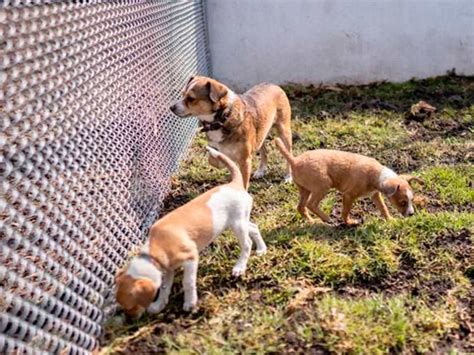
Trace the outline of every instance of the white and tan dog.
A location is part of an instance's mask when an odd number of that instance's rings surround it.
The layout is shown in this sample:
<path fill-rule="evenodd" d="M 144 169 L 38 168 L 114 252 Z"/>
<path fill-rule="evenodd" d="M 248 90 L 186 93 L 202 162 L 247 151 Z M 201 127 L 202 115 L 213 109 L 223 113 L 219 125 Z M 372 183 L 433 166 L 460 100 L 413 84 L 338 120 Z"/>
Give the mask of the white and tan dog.
<path fill-rule="evenodd" d="M 138 316 L 146 310 L 151 313 L 160 312 L 168 302 L 175 270 L 182 266 L 184 270 L 183 284 L 184 292 L 184 311 L 190 311 L 195 307 L 198 300 L 196 286 L 199 252 L 207 246 L 226 229 L 230 228 L 239 239 L 240 255 L 232 271 L 233 276 L 239 276 L 245 273 L 253 239 L 256 244 L 256 254 L 261 255 L 266 252 L 266 246 L 256 225 L 249 221 L 253 198 L 245 191 L 241 174 L 236 164 L 222 153 L 208 147 L 209 155 L 223 163 L 231 171 L 231 182 L 214 188 L 210 190 L 170 213 L 156 222 L 150 229 L 148 241 L 139 255 L 133 258 L 128 266 L 117 273 L 116 280 L 116 299 L 128 316 Z"/>
<path fill-rule="evenodd" d="M 345 224 L 350 225 L 359 224 L 348 216 L 354 202 L 360 197 L 371 196 L 373 201 L 385 219 L 391 219 L 390 214 L 383 200 L 382 193 L 386 195 L 401 214 L 406 217 L 414 214 L 413 201 L 413 192 L 410 186 L 411 181 L 423 182 L 419 179 L 410 175 L 398 175 L 390 169 L 384 166 L 374 159 L 358 154 L 343 151 L 320 149 L 306 152 L 295 158 L 289 151 L 277 137 L 276 144 L 282 154 L 292 167 L 293 179 L 299 190 L 300 200 L 297 208 L 301 215 L 311 222 L 313 221 L 308 213 L 307 208 L 318 216 L 325 222 L 329 222 L 329 218 L 319 207 L 320 202 L 328 193 L 331 188 L 339 190 L 343 196 L 343 202 L 342 217 Z"/>
<path fill-rule="evenodd" d="M 271 84 L 258 84 L 240 96 L 236 94 L 226 86 L 211 78 L 200 76 L 195 76 L 190 78 L 183 92 L 183 98 L 169 108 L 173 113 L 180 117 L 196 116 L 201 122 L 206 133 L 210 145 L 225 154 L 238 164 L 243 176 L 245 188 L 248 189 L 252 164 L 252 156 L 257 151 L 260 155 L 260 164 L 258 169 L 254 174 L 254 178 L 261 178 L 265 173 L 267 162 L 267 154 L 264 142 L 271 128 L 275 126 L 280 137 L 290 152 L 292 148 L 291 119 L 291 108 L 286 94 L 279 86 Z M 222 165 L 219 161 L 210 156 L 209 161 L 211 165 L 218 167 Z M 291 180 L 290 166 L 287 165 L 286 181 Z"/>

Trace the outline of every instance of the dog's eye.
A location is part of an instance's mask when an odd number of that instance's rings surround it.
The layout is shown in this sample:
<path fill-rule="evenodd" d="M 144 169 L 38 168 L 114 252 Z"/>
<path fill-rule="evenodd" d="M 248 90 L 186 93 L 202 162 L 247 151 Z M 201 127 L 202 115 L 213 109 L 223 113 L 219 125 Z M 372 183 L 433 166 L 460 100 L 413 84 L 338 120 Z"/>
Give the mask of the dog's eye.
<path fill-rule="evenodd" d="M 196 100 L 192 97 L 188 97 L 188 99 L 187 99 L 189 103 L 192 103 Z"/>
<path fill-rule="evenodd" d="M 407 204 L 407 202 L 405 201 L 403 201 L 400 203 L 402 207 L 405 207 Z"/>

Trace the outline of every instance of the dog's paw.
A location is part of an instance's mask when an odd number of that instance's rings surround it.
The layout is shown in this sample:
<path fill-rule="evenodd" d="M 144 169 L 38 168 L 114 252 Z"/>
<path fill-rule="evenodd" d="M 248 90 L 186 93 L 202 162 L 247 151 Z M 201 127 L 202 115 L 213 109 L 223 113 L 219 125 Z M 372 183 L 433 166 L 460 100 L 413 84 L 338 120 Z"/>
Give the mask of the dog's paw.
<path fill-rule="evenodd" d="M 351 219 L 347 219 L 349 220 L 345 221 L 345 225 L 348 226 L 353 227 L 358 225 L 361 223 L 357 220 Z"/>
<path fill-rule="evenodd" d="M 266 254 L 267 250 L 267 247 L 266 246 L 258 249 L 256 249 L 256 254 L 257 256 L 261 256 L 265 254 Z"/>
<path fill-rule="evenodd" d="M 162 303 L 153 303 L 147 308 L 147 312 L 151 314 L 155 314 L 159 313 L 165 308 L 166 304 Z"/>
<path fill-rule="evenodd" d="M 263 178 L 261 177 L 265 176 L 265 170 L 261 170 L 259 169 L 253 173 L 253 178 L 258 179 Z"/>
<path fill-rule="evenodd" d="M 197 302 L 185 302 L 183 305 L 183 311 L 188 312 L 193 312 L 197 307 Z"/>
<path fill-rule="evenodd" d="M 232 271 L 232 275 L 235 277 L 238 277 L 244 275 L 246 270 L 246 267 L 241 265 L 235 265 Z"/>

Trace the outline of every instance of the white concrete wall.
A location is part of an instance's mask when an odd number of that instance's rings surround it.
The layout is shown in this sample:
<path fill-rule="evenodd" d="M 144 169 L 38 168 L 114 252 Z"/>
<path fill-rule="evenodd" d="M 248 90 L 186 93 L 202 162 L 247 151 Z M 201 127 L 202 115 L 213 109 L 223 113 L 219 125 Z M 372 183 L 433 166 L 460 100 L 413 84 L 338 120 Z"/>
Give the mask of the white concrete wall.
<path fill-rule="evenodd" d="M 214 77 L 241 90 L 261 81 L 280 83 L 294 82 L 301 83 L 365 83 L 378 80 L 403 81 L 415 77 L 421 78 L 443 74 L 454 67 L 458 74 L 474 75 L 474 0 L 207 0 L 207 12 L 212 69 Z"/>

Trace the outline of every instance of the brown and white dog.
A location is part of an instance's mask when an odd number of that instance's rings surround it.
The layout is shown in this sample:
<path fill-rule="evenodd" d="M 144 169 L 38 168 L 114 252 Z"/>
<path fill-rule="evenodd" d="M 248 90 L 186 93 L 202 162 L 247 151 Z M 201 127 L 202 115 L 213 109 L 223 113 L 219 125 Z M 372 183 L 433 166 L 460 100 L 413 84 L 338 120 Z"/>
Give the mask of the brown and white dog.
<path fill-rule="evenodd" d="M 283 90 L 278 86 L 271 84 L 258 84 L 240 96 L 236 94 L 226 86 L 211 78 L 200 76 L 195 76 L 190 78 L 183 92 L 183 98 L 169 108 L 173 113 L 180 117 L 196 116 L 200 120 L 207 135 L 209 145 L 225 154 L 238 164 L 243 176 L 245 188 L 248 189 L 251 173 L 252 157 L 255 151 L 260 154 L 260 166 L 253 176 L 260 179 L 265 173 L 267 162 L 267 154 L 264 142 L 271 128 L 275 126 L 287 149 L 291 152 L 292 146 L 291 123 L 291 110 L 288 98 Z M 222 167 L 219 161 L 210 156 L 209 161 L 212 166 Z M 291 171 L 288 165 L 285 180 L 291 180 Z"/>
<path fill-rule="evenodd" d="M 343 202 L 342 219 L 348 225 L 359 224 L 349 217 L 350 209 L 358 197 L 371 196 L 373 201 L 385 219 L 391 219 L 390 214 L 383 200 L 382 193 L 385 194 L 403 216 L 409 216 L 414 214 L 413 201 L 413 193 L 409 183 L 414 180 L 423 183 L 418 178 L 408 175 L 398 175 L 372 158 L 357 154 L 342 151 L 321 149 L 307 152 L 295 157 L 288 151 L 283 143 L 277 138 L 275 143 L 282 154 L 292 167 L 293 180 L 299 189 L 300 199 L 297 210 L 312 223 L 312 218 L 308 215 L 307 207 L 325 222 L 329 222 L 329 218 L 319 207 L 320 202 L 327 194 L 331 188 L 335 188 L 343 194 Z"/>
<path fill-rule="evenodd" d="M 232 271 L 233 276 L 244 275 L 251 250 L 252 240 L 256 243 L 256 254 L 261 255 L 266 252 L 266 246 L 256 225 L 249 221 L 253 198 L 245 191 L 241 174 L 236 164 L 224 155 L 208 147 L 209 155 L 223 163 L 231 171 L 231 182 L 214 188 L 210 190 L 170 213 L 156 222 L 149 231 L 149 238 L 138 256 L 133 258 L 128 266 L 117 273 L 116 280 L 116 299 L 128 316 L 138 316 L 146 310 L 151 313 L 160 312 L 168 302 L 175 270 L 182 266 L 184 270 L 183 284 L 184 292 L 184 311 L 190 311 L 195 307 L 198 300 L 196 286 L 199 252 L 207 246 L 226 229 L 230 228 L 239 239 L 240 255 Z"/>

